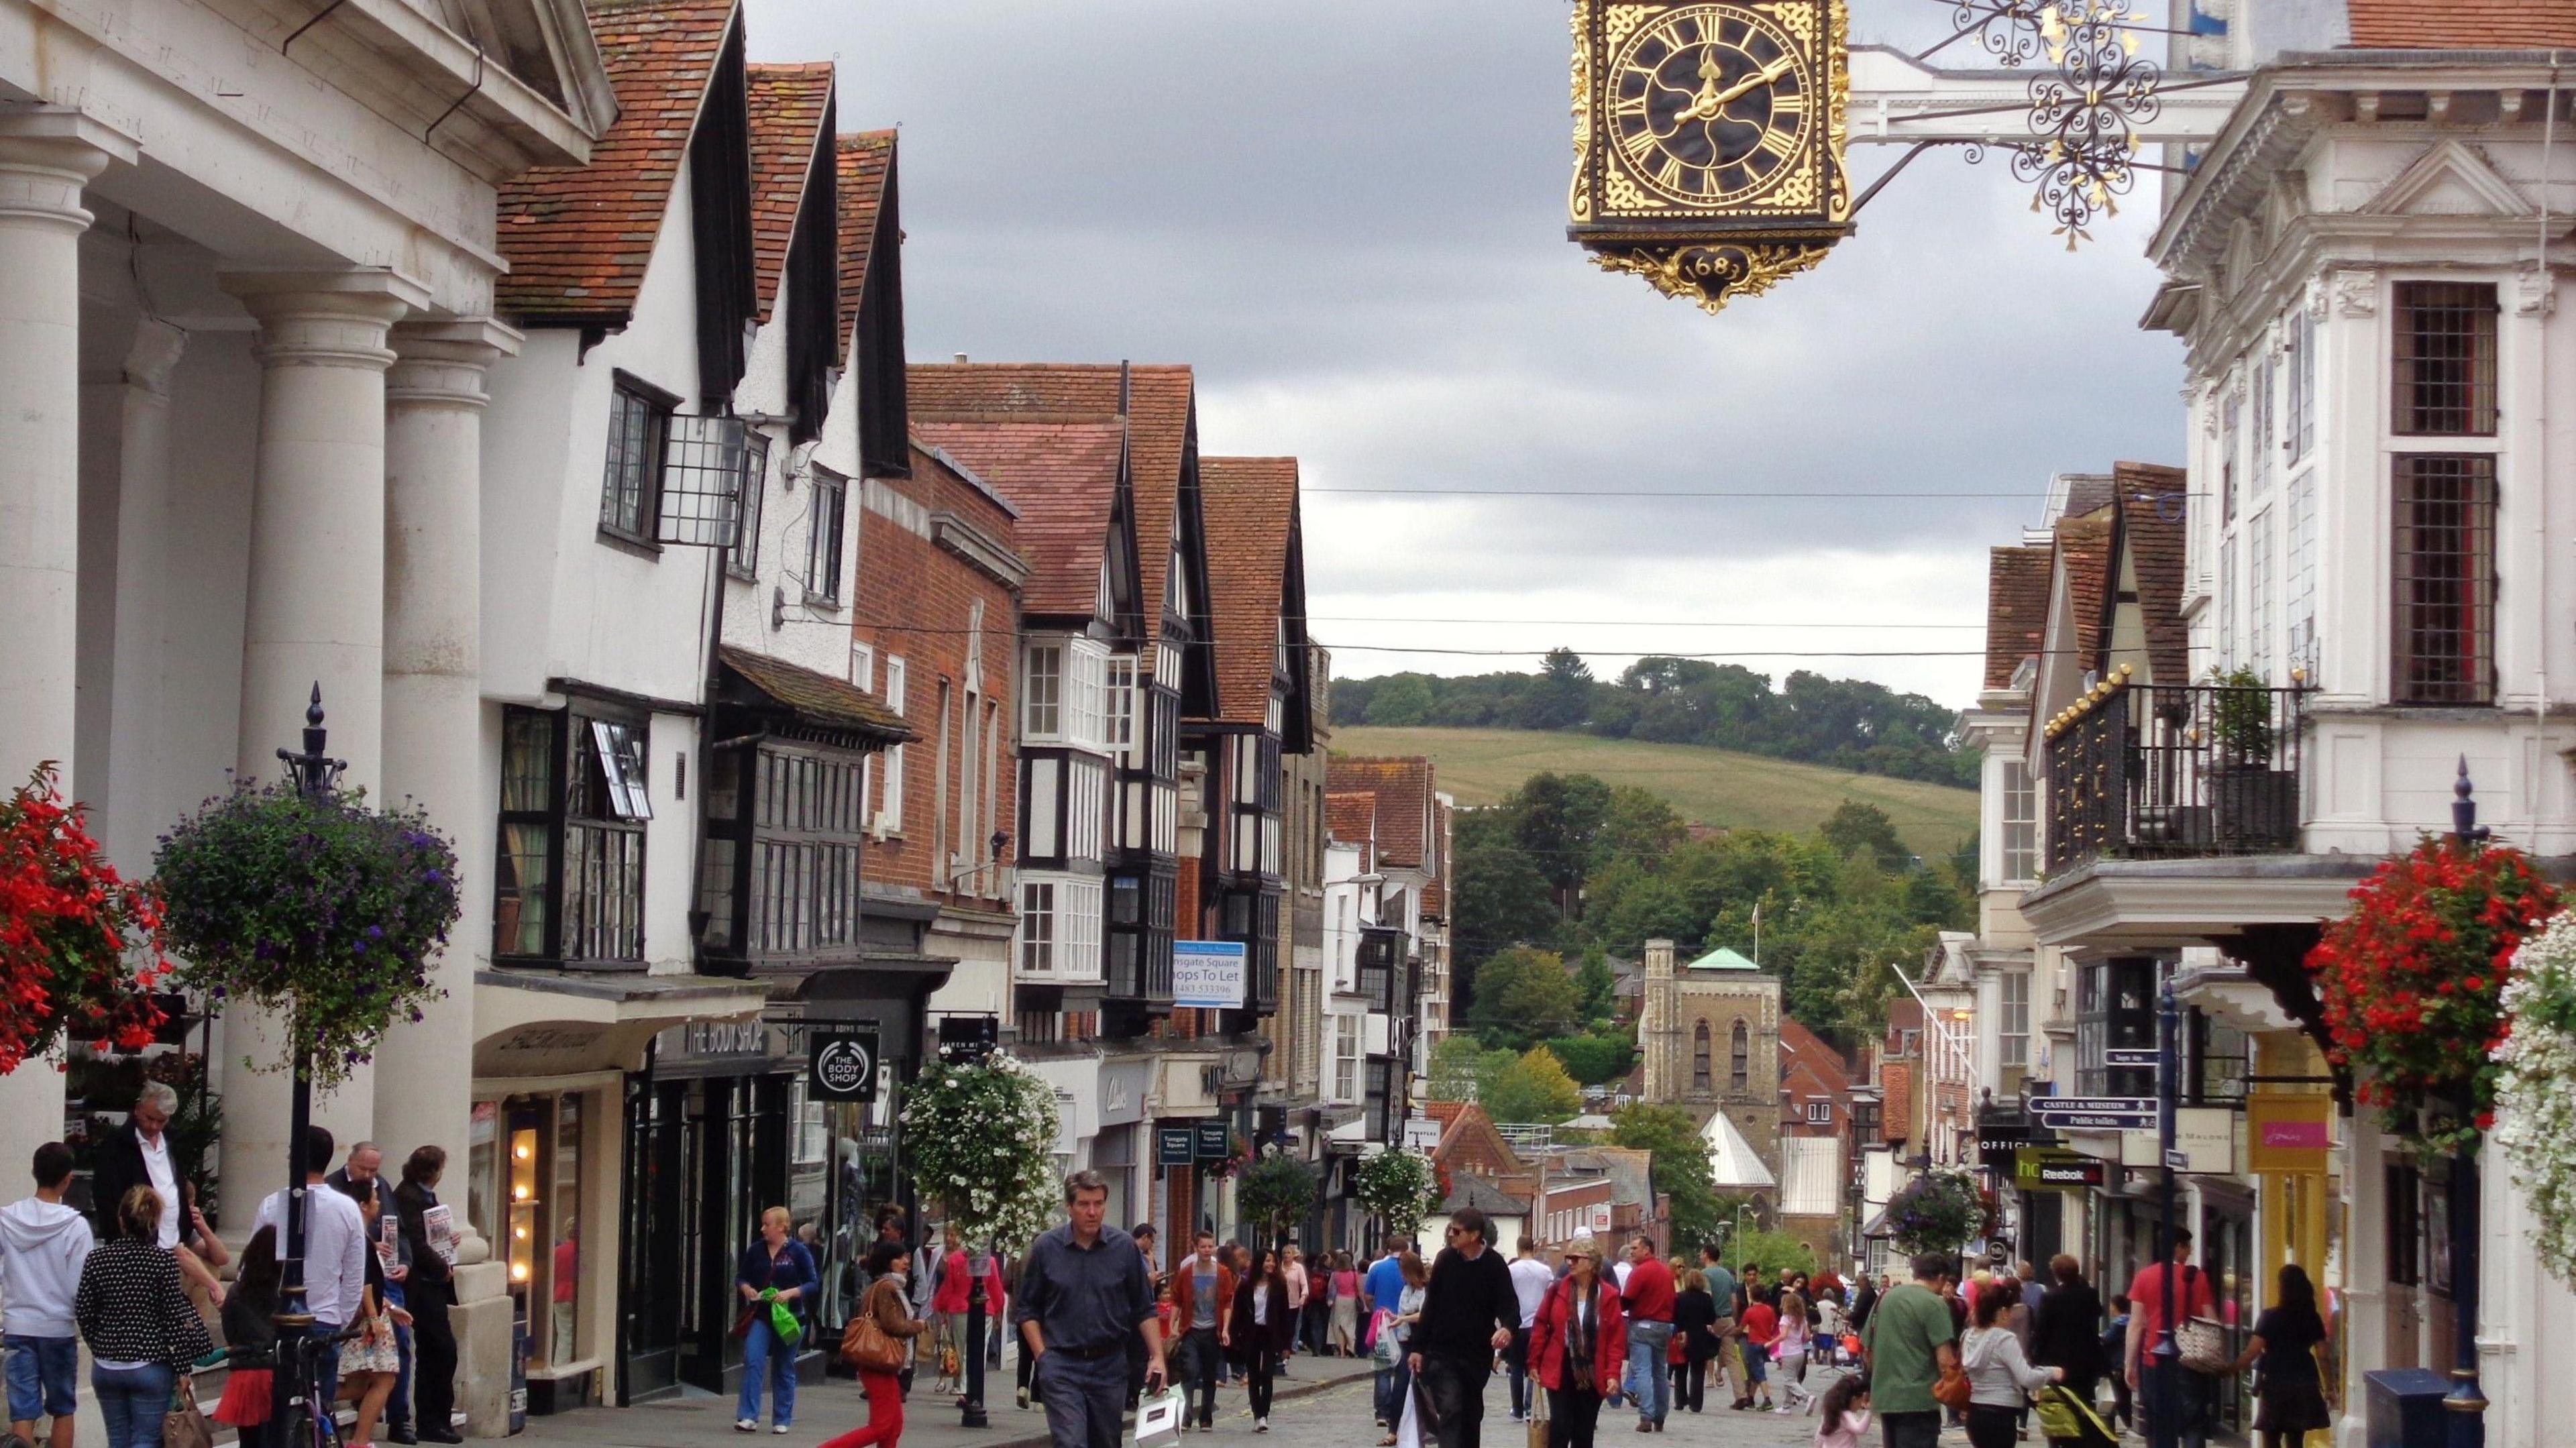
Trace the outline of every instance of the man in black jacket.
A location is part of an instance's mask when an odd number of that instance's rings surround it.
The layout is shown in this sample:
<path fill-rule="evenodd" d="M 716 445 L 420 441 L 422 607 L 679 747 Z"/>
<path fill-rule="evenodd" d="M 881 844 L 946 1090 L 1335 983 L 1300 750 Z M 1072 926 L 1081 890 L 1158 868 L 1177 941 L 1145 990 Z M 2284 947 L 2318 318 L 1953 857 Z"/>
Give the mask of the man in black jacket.
<path fill-rule="evenodd" d="M 434 1192 L 446 1162 L 446 1152 L 433 1144 L 415 1148 L 402 1168 L 402 1184 L 393 1192 L 402 1234 L 410 1253 L 410 1270 L 406 1288 L 407 1309 L 413 1315 L 415 1432 L 423 1443 L 456 1444 L 462 1441 L 451 1426 L 457 1353 L 448 1311 L 455 1301 L 451 1264 L 441 1247 L 452 1253 L 452 1234 L 434 1242 L 429 1231 L 430 1213 L 447 1213 Z"/>
<path fill-rule="evenodd" d="M 2031 1322 L 2030 1357 L 2033 1364 L 2063 1368 L 2063 1385 L 2088 1407 L 2095 1402 L 2095 1391 L 2104 1368 L 2101 1339 L 2103 1308 L 2096 1290 L 2080 1278 L 2080 1263 L 2072 1255 L 2058 1254 L 2049 1264 L 2056 1283 L 2043 1293 Z"/>
<path fill-rule="evenodd" d="M 153 1186 L 163 1198 L 159 1244 L 167 1250 L 180 1242 L 185 1211 L 180 1194 L 185 1175 L 166 1128 L 177 1107 L 176 1091 L 166 1083 L 146 1080 L 124 1124 L 110 1131 L 98 1144 L 92 1178 L 92 1205 L 100 1241 L 112 1241 L 123 1235 L 118 1207 L 126 1193 L 135 1186 Z"/>
<path fill-rule="evenodd" d="M 1440 1448 L 1480 1448 L 1482 1398 L 1496 1352 L 1508 1346 L 1519 1320 L 1519 1306 L 1508 1268 L 1499 1254 L 1488 1249 L 1489 1220 L 1480 1210 L 1470 1207 L 1454 1212 L 1446 1231 L 1447 1243 L 1434 1260 L 1412 1338 L 1409 1365 L 1420 1390 L 1422 1413 Z"/>

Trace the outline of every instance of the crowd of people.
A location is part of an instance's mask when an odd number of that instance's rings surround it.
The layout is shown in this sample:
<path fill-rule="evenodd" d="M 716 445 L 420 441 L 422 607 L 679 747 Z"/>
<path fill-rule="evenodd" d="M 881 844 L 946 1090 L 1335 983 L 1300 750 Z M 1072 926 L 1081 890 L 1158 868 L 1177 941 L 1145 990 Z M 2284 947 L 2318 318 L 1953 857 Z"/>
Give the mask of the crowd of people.
<path fill-rule="evenodd" d="M 45 1143 L 32 1156 L 33 1194 L 0 1209 L 0 1328 L 12 1431 L 25 1442 L 67 1448 L 74 1442 L 80 1348 L 91 1353 L 90 1386 L 111 1448 L 160 1448 L 171 1404 L 194 1402 L 193 1374 L 220 1367 L 229 1370 L 214 1418 L 235 1428 L 245 1448 L 281 1448 L 295 1374 L 281 1371 L 278 1325 L 288 1191 L 263 1200 L 237 1261 L 209 1226 L 166 1136 L 177 1098 L 168 1085 L 149 1082 L 125 1122 L 100 1141 L 91 1180 L 94 1216 L 69 1205 L 76 1159 L 62 1142 Z M 392 1444 L 460 1443 L 452 1424 L 455 1345 L 449 1322 L 454 1235 L 435 1193 L 446 1159 L 435 1145 L 419 1148 L 403 1163 L 399 1187 L 383 1179 L 383 1154 L 374 1143 L 358 1142 L 334 1170 L 333 1135 L 317 1125 L 306 1134 L 304 1305 L 315 1321 L 301 1349 L 315 1405 L 353 1404 L 355 1421 L 347 1443 L 373 1448 L 380 1430 Z"/>

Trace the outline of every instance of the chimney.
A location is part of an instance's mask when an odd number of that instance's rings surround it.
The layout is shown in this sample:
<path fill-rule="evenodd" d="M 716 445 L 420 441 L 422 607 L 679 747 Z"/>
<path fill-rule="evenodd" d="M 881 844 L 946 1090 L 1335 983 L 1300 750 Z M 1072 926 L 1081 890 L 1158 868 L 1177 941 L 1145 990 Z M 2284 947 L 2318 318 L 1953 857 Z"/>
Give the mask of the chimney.
<path fill-rule="evenodd" d="M 1119 375 L 1119 397 L 1118 412 L 1121 417 L 1129 416 L 1131 410 L 1131 373 L 1130 364 L 1127 359 L 1121 359 Z"/>
<path fill-rule="evenodd" d="M 953 354 L 953 362 L 961 365 L 969 363 L 969 354 L 964 352 L 957 352 Z"/>

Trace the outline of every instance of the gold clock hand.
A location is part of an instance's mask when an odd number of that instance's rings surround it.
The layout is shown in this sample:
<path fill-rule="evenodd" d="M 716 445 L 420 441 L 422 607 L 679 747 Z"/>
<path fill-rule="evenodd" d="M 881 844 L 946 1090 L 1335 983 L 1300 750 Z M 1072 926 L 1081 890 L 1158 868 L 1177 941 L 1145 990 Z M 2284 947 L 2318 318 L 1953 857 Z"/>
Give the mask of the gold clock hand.
<path fill-rule="evenodd" d="M 1793 67 L 1794 58 L 1785 57 L 1772 65 L 1728 87 L 1709 98 L 1711 116 L 1726 105 L 1758 88 L 1771 84 Z"/>

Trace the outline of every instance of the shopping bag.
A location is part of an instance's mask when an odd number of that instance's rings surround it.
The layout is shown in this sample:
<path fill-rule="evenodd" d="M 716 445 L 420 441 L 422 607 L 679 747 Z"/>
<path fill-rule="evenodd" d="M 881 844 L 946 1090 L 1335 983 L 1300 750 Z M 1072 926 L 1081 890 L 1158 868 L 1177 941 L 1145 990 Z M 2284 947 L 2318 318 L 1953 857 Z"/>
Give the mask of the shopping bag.
<path fill-rule="evenodd" d="M 2193 1372 L 2210 1375 L 2226 1375 L 2233 1371 L 2233 1359 L 2226 1349 L 2226 1335 L 2224 1325 L 2212 1318 L 2194 1316 L 2176 1329 L 2175 1338 L 2183 1366 Z"/>
<path fill-rule="evenodd" d="M 803 1334 L 802 1325 L 786 1302 L 773 1300 L 769 1305 L 769 1321 L 773 1331 L 782 1346 L 792 1350 L 798 1345 Z"/>
<path fill-rule="evenodd" d="M 1179 1443 L 1185 1419 L 1186 1397 L 1182 1390 L 1173 1387 L 1161 1393 L 1144 1397 L 1139 1404 L 1134 1432 L 1129 1442 L 1137 1448 L 1161 1448 Z"/>
<path fill-rule="evenodd" d="M 213 1439 L 212 1429 L 196 1403 L 190 1378 L 182 1376 L 178 1381 L 165 1415 L 162 1437 L 164 1448 L 212 1448 Z"/>
<path fill-rule="evenodd" d="M 1529 1418 L 1527 1425 L 1527 1448 L 1550 1448 L 1550 1406 L 1546 1390 L 1533 1375 L 1530 1384 Z"/>

